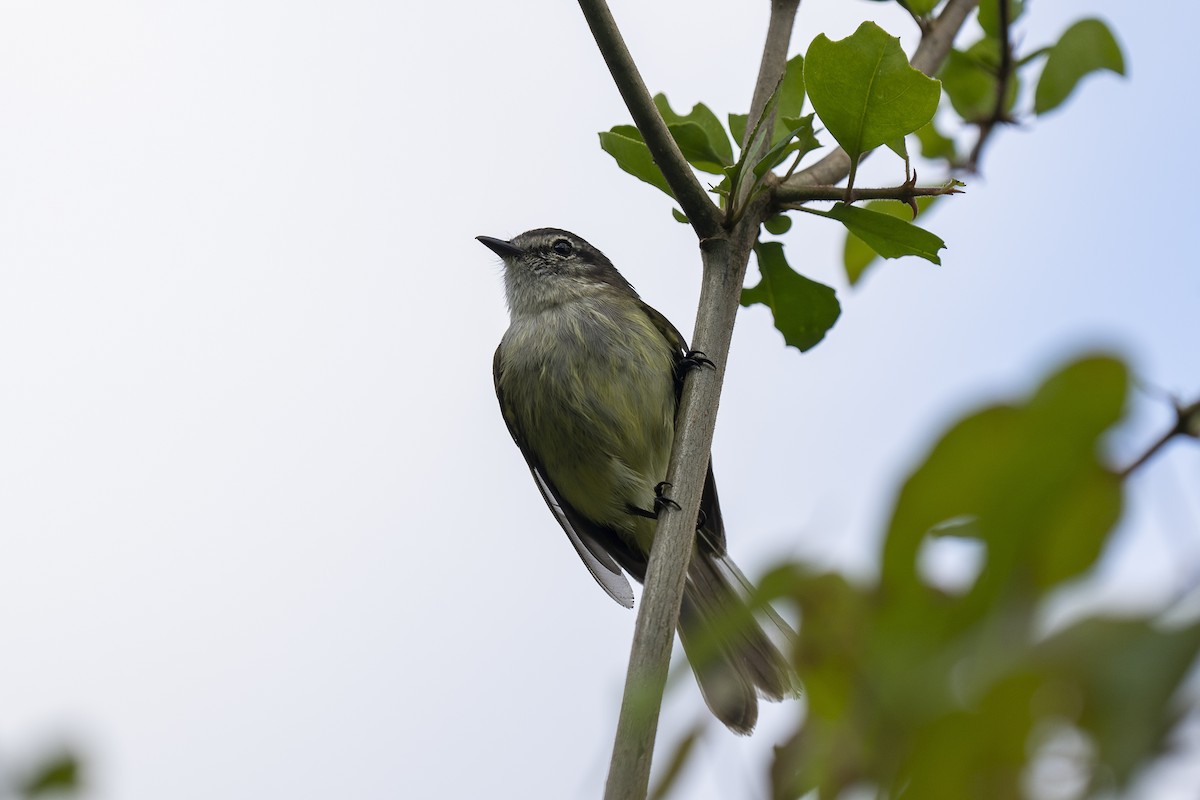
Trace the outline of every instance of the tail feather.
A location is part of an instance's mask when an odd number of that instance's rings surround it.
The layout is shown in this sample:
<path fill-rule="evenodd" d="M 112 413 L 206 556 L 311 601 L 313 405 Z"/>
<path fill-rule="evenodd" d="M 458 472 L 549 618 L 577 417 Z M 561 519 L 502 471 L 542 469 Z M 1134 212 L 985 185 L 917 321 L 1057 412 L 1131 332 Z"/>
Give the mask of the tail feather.
<path fill-rule="evenodd" d="M 716 561 L 725 557 L 700 550 L 694 554 L 689 571 L 679 623 L 680 638 L 707 705 L 720 720 L 736 733 L 749 735 L 758 719 L 757 696 L 776 701 L 796 693 L 796 679 L 788 661 L 758 624 L 742 596 L 728 579 Z"/>

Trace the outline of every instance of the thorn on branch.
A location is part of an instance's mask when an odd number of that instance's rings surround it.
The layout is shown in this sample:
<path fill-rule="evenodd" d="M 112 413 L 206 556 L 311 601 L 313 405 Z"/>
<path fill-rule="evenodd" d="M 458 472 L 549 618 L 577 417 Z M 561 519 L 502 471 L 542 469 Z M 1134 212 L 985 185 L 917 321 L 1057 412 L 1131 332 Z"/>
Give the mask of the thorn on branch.
<path fill-rule="evenodd" d="M 909 178 L 902 184 L 902 188 L 912 191 L 916 189 L 917 173 L 916 169 L 914 168 Z M 912 211 L 913 217 L 914 221 L 919 213 L 919 208 L 917 204 L 915 196 L 909 196 L 906 201 Z"/>
<path fill-rule="evenodd" d="M 963 183 L 954 179 L 950 179 L 940 186 L 916 186 L 917 177 L 915 171 L 912 176 L 899 186 L 886 188 L 856 188 L 849 190 L 834 186 L 819 186 L 779 188 L 773 206 L 773 210 L 799 210 L 804 203 L 824 201 L 840 201 L 849 204 L 864 200 L 889 199 L 903 202 L 916 209 L 916 197 L 933 197 L 963 193 Z"/>

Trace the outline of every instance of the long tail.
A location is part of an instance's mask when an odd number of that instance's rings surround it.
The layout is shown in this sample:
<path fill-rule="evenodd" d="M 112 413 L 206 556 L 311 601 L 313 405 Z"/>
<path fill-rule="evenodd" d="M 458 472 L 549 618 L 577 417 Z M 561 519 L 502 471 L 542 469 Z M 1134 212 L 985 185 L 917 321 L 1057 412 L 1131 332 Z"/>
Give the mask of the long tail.
<path fill-rule="evenodd" d="M 752 731 L 757 721 L 759 695 L 775 702 L 797 692 L 796 675 L 787 660 L 758 624 L 739 592 L 722 569 L 726 557 L 699 548 L 692 558 L 679 621 L 680 637 L 704 698 L 714 715 L 735 733 L 746 735 Z M 734 575 L 740 575 L 735 566 L 728 564 Z"/>

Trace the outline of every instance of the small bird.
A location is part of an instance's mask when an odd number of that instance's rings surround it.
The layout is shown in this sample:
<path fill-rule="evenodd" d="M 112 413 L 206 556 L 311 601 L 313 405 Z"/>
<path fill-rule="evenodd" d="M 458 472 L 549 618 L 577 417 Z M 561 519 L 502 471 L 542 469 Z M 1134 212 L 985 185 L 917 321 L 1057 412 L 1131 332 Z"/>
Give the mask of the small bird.
<path fill-rule="evenodd" d="M 686 340 L 663 315 L 645 303 L 604 254 L 575 234 L 559 229 L 532 229 L 510 240 L 481 236 L 476 238 L 502 258 L 510 321 L 493 361 L 495 386 L 503 417 L 547 504 L 597 583 L 620 605 L 633 607 L 633 592 L 622 571 L 643 583 L 659 507 L 670 502 L 663 494 L 683 376 L 688 369 L 707 360 L 687 350 Z M 757 695 L 776 701 L 795 693 L 794 673 L 784 657 L 752 617 L 736 586 L 748 584 L 726 553 L 725 534 L 710 461 L 703 492 L 695 546 L 687 577 L 678 630 L 706 704 L 734 732 L 749 735 L 758 719 Z"/>

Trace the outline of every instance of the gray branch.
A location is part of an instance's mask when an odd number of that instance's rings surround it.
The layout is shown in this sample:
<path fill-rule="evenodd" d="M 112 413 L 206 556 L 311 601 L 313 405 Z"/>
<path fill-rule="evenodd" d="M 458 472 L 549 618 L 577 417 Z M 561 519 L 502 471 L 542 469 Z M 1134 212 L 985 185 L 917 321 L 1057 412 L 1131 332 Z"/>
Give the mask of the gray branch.
<path fill-rule="evenodd" d="M 636 625 L 619 721 L 604 800 L 645 800 L 658 721 L 688 565 L 695 541 L 695 524 L 711 449 L 718 405 L 731 337 L 750 253 L 757 235 L 758 223 L 739 225 L 732 235 L 702 240 L 703 282 L 692 346 L 705 354 L 717 368 L 693 370 L 685 382 L 676 424 L 676 434 L 667 480 L 679 509 L 664 509 L 660 516 L 652 546 Z M 745 218 L 758 219 L 767 198 L 761 194 Z"/>
<path fill-rule="evenodd" d="M 686 379 L 677 418 L 675 440 L 667 479 L 679 510 L 663 508 L 653 541 L 635 631 L 619 721 L 605 794 L 606 800 L 643 800 L 647 793 L 657 726 L 687 571 L 695 539 L 695 525 L 710 454 L 724 372 L 748 261 L 769 198 L 761 193 L 731 232 L 718 226 L 712 235 L 698 230 L 703 267 L 702 287 L 692 344 L 712 361 L 716 369 L 693 370 Z M 762 64 L 753 97 L 760 110 L 784 72 L 792 24 L 800 0 L 773 0 L 771 18 Z"/>
<path fill-rule="evenodd" d="M 699 237 L 706 238 L 719 234 L 721 213 L 701 185 L 676 144 L 656 107 L 625 44 L 605 0 L 579 0 L 579 4 L 615 83 L 656 164 L 662 172 L 676 199 Z"/>
<path fill-rule="evenodd" d="M 918 186 L 908 183 L 893 187 L 871 188 L 854 188 L 848 195 L 844 188 L 825 185 L 781 188 L 777 190 L 774 199 L 779 207 L 792 210 L 800 209 L 802 203 L 818 201 L 853 202 L 868 200 L 889 199 L 910 203 L 919 197 L 932 197 L 963 193 L 955 182 L 949 182 L 938 186 Z"/>

